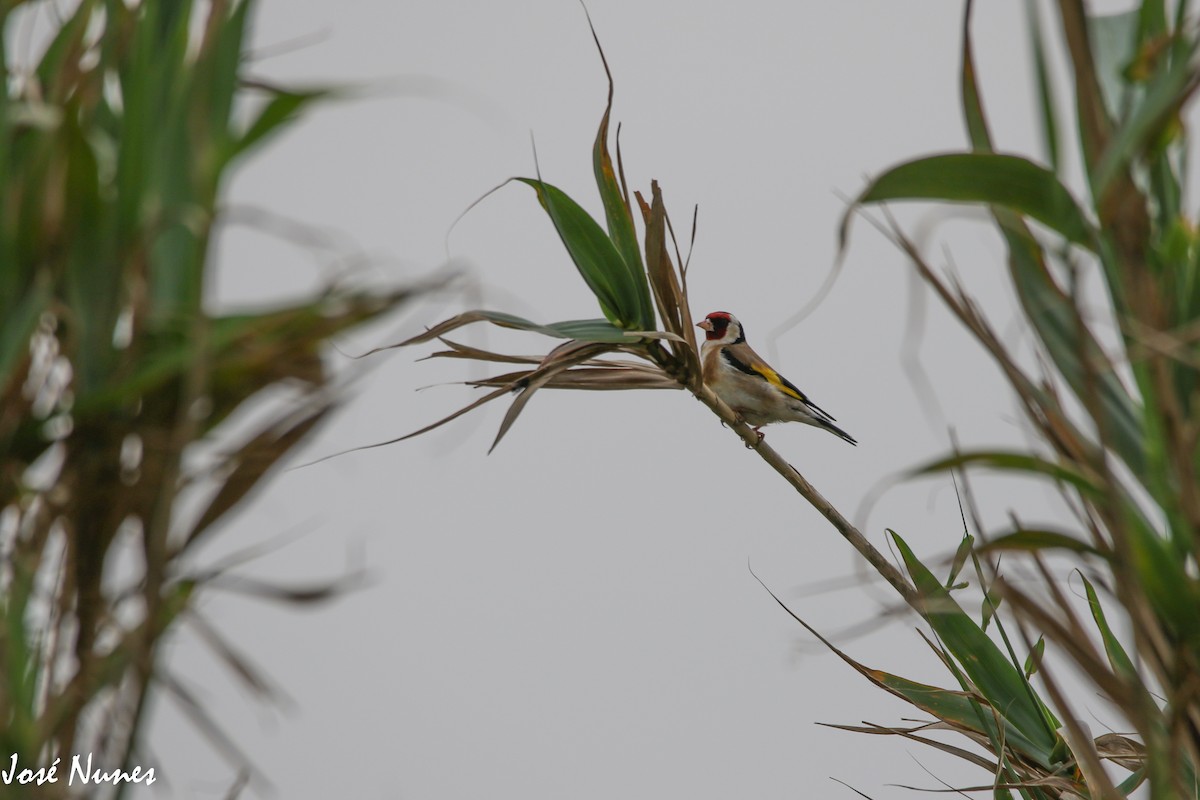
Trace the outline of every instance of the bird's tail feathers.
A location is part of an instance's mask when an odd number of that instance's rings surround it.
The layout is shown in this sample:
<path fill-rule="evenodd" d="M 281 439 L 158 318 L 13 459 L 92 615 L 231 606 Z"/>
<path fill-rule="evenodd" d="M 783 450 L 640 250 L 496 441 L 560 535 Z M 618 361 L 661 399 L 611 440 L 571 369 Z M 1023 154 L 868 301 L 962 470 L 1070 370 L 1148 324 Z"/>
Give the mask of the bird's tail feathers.
<path fill-rule="evenodd" d="M 833 424 L 823 419 L 817 418 L 817 425 L 825 429 L 852 445 L 857 446 L 857 441 L 845 431 Z"/>

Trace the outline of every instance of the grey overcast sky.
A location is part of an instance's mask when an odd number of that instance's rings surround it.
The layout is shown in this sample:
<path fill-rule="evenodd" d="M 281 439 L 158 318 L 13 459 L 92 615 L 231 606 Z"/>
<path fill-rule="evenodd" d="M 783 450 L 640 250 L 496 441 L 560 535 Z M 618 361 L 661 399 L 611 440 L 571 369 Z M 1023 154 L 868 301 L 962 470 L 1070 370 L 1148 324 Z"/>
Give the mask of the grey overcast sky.
<path fill-rule="evenodd" d="M 503 412 L 499 404 L 423 438 L 283 473 L 203 555 L 208 560 L 284 536 L 289 542 L 239 573 L 292 584 L 335 578 L 365 565 L 372 580 L 336 603 L 303 612 L 213 591 L 200 607 L 291 699 L 278 708 L 253 699 L 194 635 L 183 630 L 169 649 L 170 664 L 268 780 L 252 784 L 249 796 L 391 798 L 854 798 L 834 777 L 878 799 L 912 795 L 890 784 L 977 783 L 988 776 L 913 744 L 840 732 L 814 723 L 893 722 L 920 714 L 874 689 L 789 620 L 749 573 L 749 566 L 796 611 L 866 664 L 943 686 L 949 679 L 905 618 L 856 638 L 846 632 L 885 613 L 892 598 L 864 576 L 839 536 L 698 403 L 678 392 L 580 394 L 541 392 L 494 454 L 486 453 Z M 937 394 L 936 408 L 922 401 L 902 354 L 913 282 L 903 257 L 863 220 L 856 223 L 839 281 L 817 311 L 773 341 L 770 334 L 810 300 L 834 264 L 836 224 L 865 177 L 910 156 L 964 147 L 957 102 L 962 1 L 746 2 L 592 0 L 588 5 L 614 74 L 626 172 L 635 188 L 659 179 L 678 230 L 700 205 L 690 278 L 693 311 L 730 310 L 744 321 L 752 343 L 862 442 L 857 449 L 808 426 L 769 427 L 768 439 L 882 547 L 889 526 L 932 561 L 952 550 L 962 532 L 953 490 L 946 480 L 902 484 L 863 506 L 882 480 L 948 449 L 950 426 L 965 445 L 1019 444 L 1025 435 L 1003 383 L 966 336 L 927 298 L 919 357 Z M 445 262 L 447 228 L 474 199 L 509 176 L 533 174 L 532 134 L 543 176 L 597 210 L 589 150 L 604 103 L 605 79 L 580 5 L 573 0 L 343 0 L 266 0 L 254 24 L 255 74 L 300 85 L 335 82 L 367 87 L 364 98 L 325 105 L 243 167 L 227 189 L 231 206 L 259 208 L 324 230 L 371 255 L 370 277 L 387 283 L 417 279 Z M 599 315 L 529 189 L 510 185 L 477 207 L 452 232 L 448 254 L 471 265 L 467 292 L 416 303 L 390 325 L 345 338 L 346 353 L 398 340 L 467 306 L 485 305 L 546 321 Z M 378 356 L 341 415 L 299 454 L 296 463 L 414 430 L 472 399 L 469 388 L 444 384 L 474 375 L 463 363 L 419 362 L 421 348 Z M 1021 2 L 979 2 L 975 22 L 979 68 L 996 136 L 1004 149 L 1039 154 Z M 317 287 L 326 275 L 310 253 L 251 224 L 229 224 L 221 234 L 212 300 L 218 308 L 268 302 Z M 165 781 L 134 796 L 221 798 L 237 772 L 164 698 L 157 706 L 149 742 Z M 996 237 L 964 214 L 933 227 L 925 209 L 901 208 L 901 218 L 930 231 L 935 262 L 952 262 L 1000 325 L 1014 332 Z M 999 524 L 1014 505 L 1032 519 L 1058 513 L 1048 492 L 1024 484 L 986 482 L 977 487 L 987 521 Z M 546 340 L 490 335 L 487 341 L 534 353 Z"/>

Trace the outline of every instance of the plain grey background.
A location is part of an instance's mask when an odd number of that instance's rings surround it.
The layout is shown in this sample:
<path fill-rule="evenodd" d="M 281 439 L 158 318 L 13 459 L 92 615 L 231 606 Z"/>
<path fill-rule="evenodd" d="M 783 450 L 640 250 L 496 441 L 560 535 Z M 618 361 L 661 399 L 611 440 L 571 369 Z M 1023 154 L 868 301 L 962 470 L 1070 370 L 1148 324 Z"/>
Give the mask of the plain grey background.
<path fill-rule="evenodd" d="M 260 541 L 287 541 L 238 573 L 302 586 L 367 567 L 372 580 L 336 603 L 303 612 L 214 591 L 199 606 L 291 699 L 278 707 L 255 700 L 186 629 L 170 644 L 170 664 L 263 775 L 252 796 L 373 798 L 854 797 L 834 776 L 878 799 L 911 795 L 893 784 L 983 783 L 989 776 L 913 743 L 833 731 L 815 722 L 892 724 L 920 713 L 873 688 L 788 619 L 749 573 L 750 565 L 793 609 L 867 665 L 946 686 L 951 680 L 917 636 L 911 617 L 875 628 L 893 598 L 866 577 L 841 537 L 700 405 L 682 393 L 539 393 L 494 455 L 485 455 L 503 412 L 500 403 L 423 438 L 283 473 L 203 555 L 213 561 Z M 930 562 L 952 551 L 963 529 L 948 479 L 911 482 L 879 494 L 880 483 L 948 449 L 951 426 L 965 445 L 1020 445 L 1025 435 L 1005 386 L 980 349 L 928 297 L 914 309 L 912 272 L 899 252 L 860 219 L 835 288 L 814 313 L 773 340 L 771 333 L 811 300 L 835 263 L 837 222 L 866 177 L 910 156 L 965 147 L 957 102 L 962 2 L 610 2 L 588 3 L 614 75 L 626 173 L 637 189 L 659 179 L 678 232 L 701 207 L 690 276 L 693 311 L 730 310 L 746 324 L 751 342 L 860 440 L 857 449 L 805 425 L 767 428 L 768 439 L 883 548 L 885 526 L 899 531 Z M 446 230 L 474 199 L 509 176 L 533 174 L 532 132 L 543 176 L 597 212 L 589 151 L 604 104 L 605 78 L 580 5 L 573 1 L 268 0 L 256 18 L 254 74 L 298 85 L 345 83 L 366 89 L 360 98 L 324 105 L 239 171 L 226 192 L 232 208 L 259 208 L 313 227 L 370 257 L 365 277 L 385 284 L 418 279 L 446 261 Z M 449 255 L 471 264 L 467 290 L 417 303 L 390 324 L 339 341 L 349 354 L 403 338 L 465 307 L 483 305 L 547 321 L 600 315 L 530 191 L 511 185 L 472 210 L 449 237 Z M 438 385 L 478 374 L 460 362 L 416 362 L 429 347 L 377 356 L 341 415 L 298 455 L 295 463 L 407 433 L 470 401 L 471 389 Z M 1022 3 L 979 2 L 975 22 L 978 65 L 996 137 L 1003 149 L 1040 155 Z M 223 227 L 211 296 L 216 309 L 267 303 L 317 288 L 330 274 L 311 253 L 253 223 Z M 951 263 L 1002 329 L 1021 342 L 996 235 L 970 217 L 899 208 L 940 266 Z M 133 796 L 221 798 L 238 771 L 165 698 L 157 704 L 149 742 L 162 782 Z M 976 487 L 986 520 L 997 525 L 1014 506 L 1032 521 L 1061 513 L 1045 489 L 989 479 Z M 903 340 L 915 315 L 924 331 L 917 353 L 938 400 L 932 406 L 916 391 Z M 550 340 L 492 333 L 465 337 L 522 352 L 545 352 Z"/>

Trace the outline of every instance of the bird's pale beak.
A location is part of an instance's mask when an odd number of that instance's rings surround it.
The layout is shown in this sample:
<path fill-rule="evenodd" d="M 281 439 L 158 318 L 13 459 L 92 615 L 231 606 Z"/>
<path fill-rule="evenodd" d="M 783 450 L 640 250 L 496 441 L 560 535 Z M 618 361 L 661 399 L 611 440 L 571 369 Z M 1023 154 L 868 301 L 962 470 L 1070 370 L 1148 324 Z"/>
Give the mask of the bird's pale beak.
<path fill-rule="evenodd" d="M 710 320 L 706 319 L 696 324 L 698 327 L 706 331 L 713 331 L 713 324 Z"/>

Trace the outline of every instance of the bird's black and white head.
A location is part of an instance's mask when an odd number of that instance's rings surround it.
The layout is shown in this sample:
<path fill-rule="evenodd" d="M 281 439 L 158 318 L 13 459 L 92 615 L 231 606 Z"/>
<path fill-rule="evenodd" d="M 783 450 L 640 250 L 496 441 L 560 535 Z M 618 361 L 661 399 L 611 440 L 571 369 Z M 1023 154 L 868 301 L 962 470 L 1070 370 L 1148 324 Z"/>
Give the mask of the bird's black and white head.
<path fill-rule="evenodd" d="M 722 311 L 716 311 L 707 315 L 705 319 L 696 325 L 706 331 L 706 343 L 714 343 L 720 345 L 729 345 L 741 343 L 745 341 L 744 329 L 740 323 L 732 314 Z"/>

